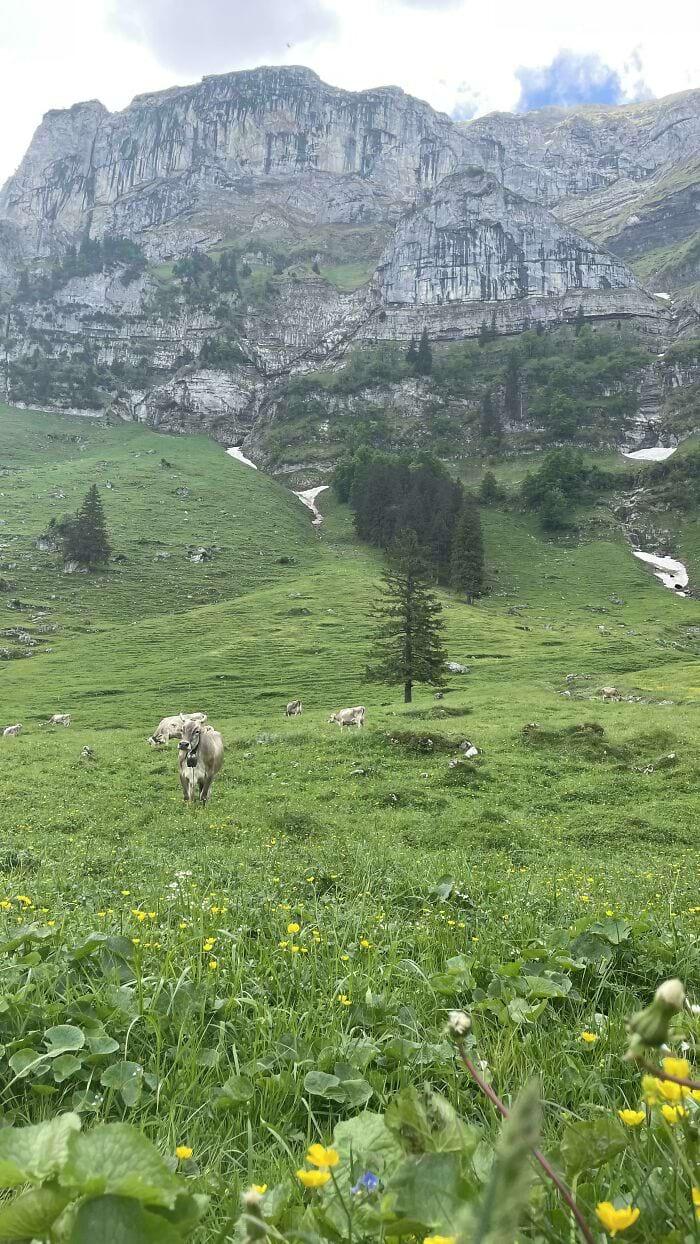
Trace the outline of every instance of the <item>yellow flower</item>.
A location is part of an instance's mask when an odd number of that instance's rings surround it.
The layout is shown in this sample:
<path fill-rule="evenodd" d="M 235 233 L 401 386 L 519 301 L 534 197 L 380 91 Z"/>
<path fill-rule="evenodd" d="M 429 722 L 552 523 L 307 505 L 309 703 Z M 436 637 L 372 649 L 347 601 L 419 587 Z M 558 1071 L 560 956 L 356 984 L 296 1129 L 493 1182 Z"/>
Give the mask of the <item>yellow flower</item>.
<path fill-rule="evenodd" d="M 690 1065 L 688 1060 L 683 1058 L 667 1057 L 662 1059 L 662 1065 L 663 1069 L 667 1074 L 681 1078 L 689 1078 L 690 1072 Z"/>
<path fill-rule="evenodd" d="M 627 1206 L 620 1209 L 615 1208 L 611 1202 L 607 1201 L 599 1203 L 596 1207 L 596 1214 L 604 1229 L 613 1237 L 619 1232 L 626 1230 L 638 1220 L 640 1213 L 639 1207 Z"/>
<path fill-rule="evenodd" d="M 122 896 L 129 896 L 131 892 L 130 890 L 126 889 L 122 889 L 121 892 Z"/>
<path fill-rule="evenodd" d="M 691 1190 L 692 1200 L 693 1205 L 695 1209 L 696 1218 L 700 1219 L 700 1187 L 693 1186 Z"/>
<path fill-rule="evenodd" d="M 433 1236 L 425 1237 L 423 1244 L 456 1244 L 456 1236 L 447 1236 L 435 1235 Z"/>
<path fill-rule="evenodd" d="M 585 1043 L 589 1044 L 593 1044 L 598 1040 L 598 1036 L 596 1034 L 589 1031 L 583 1031 L 581 1034 L 581 1038 Z"/>
<path fill-rule="evenodd" d="M 193 1151 L 191 1147 L 184 1145 L 178 1145 L 175 1150 L 176 1157 L 181 1161 L 189 1160 L 192 1157 Z"/>
<path fill-rule="evenodd" d="M 146 919 L 147 913 L 138 909 L 131 909 L 131 914 L 135 916 L 138 920 L 142 922 Z"/>
<path fill-rule="evenodd" d="M 344 994 L 339 994 L 337 1000 L 344 1006 L 351 1006 L 351 1000 L 348 996 Z"/>
<path fill-rule="evenodd" d="M 218 969 L 218 960 L 211 958 L 213 959 L 209 960 L 208 967 L 211 971 Z"/>
<path fill-rule="evenodd" d="M 311 1170 L 299 1169 L 296 1173 L 298 1178 L 305 1188 L 319 1188 L 325 1185 L 331 1178 L 329 1170 Z"/>
<path fill-rule="evenodd" d="M 267 1184 L 260 1184 L 262 1185 L 253 1184 L 252 1186 L 254 1191 L 260 1195 L 264 1195 L 267 1190 L 268 1186 Z"/>
<path fill-rule="evenodd" d="M 327 1148 L 319 1143 L 313 1143 L 309 1148 L 306 1156 L 306 1160 L 316 1167 L 329 1167 L 336 1166 L 340 1160 L 338 1152 L 332 1148 Z"/>
<path fill-rule="evenodd" d="M 17 901 L 21 903 L 24 907 L 32 906 L 32 900 L 28 896 L 19 894 L 15 896 Z"/>
<path fill-rule="evenodd" d="M 0 903 L 0 909 L 7 911 L 12 909 L 12 902 L 4 898 Z"/>
<path fill-rule="evenodd" d="M 620 1119 L 626 1126 L 635 1127 L 642 1123 L 646 1116 L 646 1112 L 643 1110 L 624 1109 L 617 1112 Z"/>
<path fill-rule="evenodd" d="M 300 925 L 296 922 L 290 922 L 287 926 L 286 932 L 290 935 L 296 934 L 300 932 Z"/>
<path fill-rule="evenodd" d="M 371 942 L 365 938 L 361 938 L 359 944 L 361 948 L 366 949 L 371 948 Z"/>
<path fill-rule="evenodd" d="M 644 1099 L 649 1106 L 659 1104 L 664 1100 L 673 1104 L 680 1102 L 685 1094 L 683 1087 L 671 1081 L 662 1080 L 650 1075 L 643 1075 L 642 1080 L 642 1087 Z"/>
<path fill-rule="evenodd" d="M 292 944 L 290 948 L 290 952 L 293 954 L 299 953 L 300 948 L 297 944 Z"/>
<path fill-rule="evenodd" d="M 685 1108 L 681 1105 L 672 1106 L 664 1103 L 661 1108 L 661 1112 L 668 1125 L 673 1126 L 682 1118 L 686 1116 L 687 1112 Z"/>

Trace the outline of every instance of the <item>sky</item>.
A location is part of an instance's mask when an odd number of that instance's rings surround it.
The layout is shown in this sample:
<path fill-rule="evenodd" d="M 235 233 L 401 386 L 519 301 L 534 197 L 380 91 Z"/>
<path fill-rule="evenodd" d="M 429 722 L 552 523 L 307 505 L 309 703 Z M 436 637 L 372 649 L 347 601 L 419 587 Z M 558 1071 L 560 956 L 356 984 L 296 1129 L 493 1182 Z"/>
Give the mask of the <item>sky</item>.
<path fill-rule="evenodd" d="M 667 0 L 662 9 L 640 0 L 499 0 L 490 4 L 468 0 L 0 0 L 0 184 L 15 170 L 44 112 L 96 97 L 111 110 L 123 109 L 136 94 L 200 80 L 203 75 L 267 64 L 305 64 L 333 85 L 355 90 L 394 84 L 462 121 L 494 110 L 521 111 L 552 104 L 632 102 L 700 86 L 700 7 L 695 0 Z"/>

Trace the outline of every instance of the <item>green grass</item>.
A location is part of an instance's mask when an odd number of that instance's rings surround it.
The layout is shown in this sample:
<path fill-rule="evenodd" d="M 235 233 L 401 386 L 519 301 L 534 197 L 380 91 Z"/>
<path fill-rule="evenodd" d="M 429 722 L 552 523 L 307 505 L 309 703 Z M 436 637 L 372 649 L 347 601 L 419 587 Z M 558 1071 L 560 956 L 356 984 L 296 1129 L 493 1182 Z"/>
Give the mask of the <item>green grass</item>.
<path fill-rule="evenodd" d="M 87 1120 L 128 1118 L 170 1155 L 178 1143 L 195 1150 L 186 1172 L 214 1201 L 197 1239 L 213 1242 L 247 1183 L 289 1181 L 292 1204 L 301 1204 L 292 1175 L 309 1140 L 322 1139 L 358 1108 L 309 1093 L 306 1074 L 350 1062 L 370 1110 L 382 1110 L 399 1088 L 428 1081 L 452 1100 L 489 1146 L 497 1131 L 492 1109 L 465 1082 L 441 1036 L 446 1005 L 474 1011 L 476 1050 L 506 1097 L 537 1072 L 543 1080 L 545 1149 L 556 1154 L 566 1121 L 602 1118 L 639 1099 L 638 1072 L 623 1061 L 625 1016 L 648 999 L 661 977 L 680 974 L 697 990 L 697 819 L 700 605 L 668 594 L 634 559 L 609 523 L 588 543 L 549 541 L 525 518 L 488 511 L 484 521 L 493 592 L 473 609 L 443 593 L 449 657 L 469 665 L 438 702 L 427 688 L 406 708 L 395 690 L 363 683 L 369 616 L 381 559 L 354 541 L 348 513 L 328 492 L 319 501 L 327 522 L 319 529 L 289 492 L 204 440 L 159 436 L 138 427 L 3 411 L 3 556 L 18 562 L 12 596 L 46 604 L 61 626 L 50 654 L 0 664 L 3 713 L 26 728 L 17 739 L 1 739 L 0 921 L 5 930 L 0 1038 L 5 1122 L 34 1120 L 77 1106 Z M 94 478 L 115 484 L 102 492 L 115 544 L 129 559 L 105 575 L 65 579 L 55 558 L 32 551 L 32 539 L 56 510 L 72 509 Z M 659 1239 L 669 1219 L 692 1236 L 692 1217 L 683 1218 L 684 1182 L 659 1175 L 648 1194 L 648 1170 L 668 1160 L 638 1146 L 581 1182 L 583 1202 L 633 1196 L 644 1212 L 633 1239 Z M 152 750 L 145 741 L 161 714 L 203 708 L 225 737 L 226 762 L 206 810 L 182 806 L 175 748 Z M 600 960 L 564 970 L 572 989 L 528 1018 L 508 1005 L 514 972 L 534 972 L 610 912 L 629 923 L 629 935 Z M 9 1061 L 17 1050 L 40 1047 L 44 1029 L 64 1022 L 105 1027 L 118 1049 L 83 1059 L 60 1081 L 47 1063 L 14 1083 Z M 534 1237 L 569 1244 L 570 1225 L 542 1195 L 533 1202 Z M 107 1066 L 124 1059 L 137 1065 L 138 1099 L 130 1104 L 100 1082 Z M 330 710 L 358 702 L 367 704 L 367 729 L 342 733 L 327 721 Z M 223 550 L 208 566 L 192 566 L 181 553 L 187 544 L 217 542 Z M 94 931 L 129 939 L 121 950 L 77 950 Z M 446 962 L 465 954 L 473 977 L 443 982 Z M 46 929 L 46 939 L 14 945 L 11 938 L 29 920 Z M 450 767 L 464 738 L 480 747 L 478 760 Z M 40 725 L 55 710 L 74 714 L 70 730 Z M 613 683 L 630 699 L 603 704 L 596 690 Z M 7 610 L 8 625 L 31 625 L 34 609 Z M 446 874 L 460 884 L 446 899 L 430 892 Z M 243 1075 L 243 1099 L 227 1100 L 222 1085 Z M 305 715 L 286 721 L 283 704 L 298 695 Z M 184 532 L 178 485 L 191 488 Z M 292 552 L 295 564 L 280 567 L 274 558 Z M 580 1038 L 584 1029 L 599 1035 L 590 1048 Z M 161 546 L 173 557 L 153 562 Z"/>

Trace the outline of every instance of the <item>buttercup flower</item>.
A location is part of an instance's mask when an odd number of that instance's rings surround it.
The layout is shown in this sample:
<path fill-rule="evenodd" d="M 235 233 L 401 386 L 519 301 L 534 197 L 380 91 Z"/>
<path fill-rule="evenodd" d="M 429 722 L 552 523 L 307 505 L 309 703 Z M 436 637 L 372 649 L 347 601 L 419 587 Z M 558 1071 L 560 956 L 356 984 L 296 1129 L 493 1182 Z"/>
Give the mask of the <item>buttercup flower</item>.
<path fill-rule="evenodd" d="M 296 1173 L 297 1177 L 304 1187 L 316 1189 L 322 1187 L 330 1180 L 331 1176 L 329 1170 L 311 1170 L 299 1169 Z"/>
<path fill-rule="evenodd" d="M 645 1110 L 622 1109 L 617 1112 L 620 1119 L 626 1126 L 635 1127 L 642 1123 L 646 1116 Z"/>
<path fill-rule="evenodd" d="M 663 1069 L 667 1074 L 681 1078 L 689 1078 L 690 1074 L 690 1065 L 688 1060 L 683 1058 L 669 1057 L 662 1058 L 662 1065 Z"/>
<path fill-rule="evenodd" d="M 320 1167 L 332 1167 L 337 1165 L 340 1159 L 338 1152 L 332 1148 L 327 1148 L 319 1143 L 315 1143 L 309 1146 L 306 1156 L 306 1160 L 315 1166 Z"/>
<path fill-rule="evenodd" d="M 425 1237 L 423 1244 L 456 1244 L 456 1236 L 447 1236 L 435 1235 L 433 1236 Z"/>
<path fill-rule="evenodd" d="M 680 1105 L 675 1106 L 664 1104 L 661 1108 L 661 1112 L 664 1118 L 669 1125 L 673 1126 L 682 1118 L 687 1114 L 686 1109 Z"/>
<path fill-rule="evenodd" d="M 683 1087 L 671 1081 L 662 1080 L 650 1075 L 643 1075 L 642 1080 L 642 1087 L 644 1100 L 649 1105 L 657 1105 L 664 1101 L 674 1104 L 680 1102 L 685 1094 Z"/>
<path fill-rule="evenodd" d="M 700 1219 L 700 1187 L 693 1186 L 691 1190 L 692 1200 L 693 1205 L 695 1209 L 696 1218 Z"/>
<path fill-rule="evenodd" d="M 600 1202 L 596 1207 L 596 1215 L 604 1228 L 613 1238 L 618 1233 L 626 1230 L 637 1221 L 640 1215 L 640 1209 L 631 1205 L 618 1209 L 610 1202 Z"/>
<path fill-rule="evenodd" d="M 189 1160 L 192 1157 L 193 1151 L 191 1147 L 184 1145 L 178 1145 L 175 1150 L 176 1157 L 181 1161 Z"/>
<path fill-rule="evenodd" d="M 597 1034 L 586 1030 L 581 1033 L 581 1038 L 584 1042 L 588 1044 L 592 1044 L 596 1042 L 598 1038 Z"/>
<path fill-rule="evenodd" d="M 351 1006 L 351 1000 L 348 996 L 344 994 L 339 994 L 337 1000 L 344 1006 Z"/>
<path fill-rule="evenodd" d="M 300 925 L 296 922 L 290 922 L 287 926 L 286 932 L 291 935 L 300 932 Z"/>
<path fill-rule="evenodd" d="M 264 1195 L 267 1190 L 268 1186 L 267 1184 L 260 1184 L 262 1185 L 253 1184 L 252 1187 L 255 1192 L 260 1196 Z"/>

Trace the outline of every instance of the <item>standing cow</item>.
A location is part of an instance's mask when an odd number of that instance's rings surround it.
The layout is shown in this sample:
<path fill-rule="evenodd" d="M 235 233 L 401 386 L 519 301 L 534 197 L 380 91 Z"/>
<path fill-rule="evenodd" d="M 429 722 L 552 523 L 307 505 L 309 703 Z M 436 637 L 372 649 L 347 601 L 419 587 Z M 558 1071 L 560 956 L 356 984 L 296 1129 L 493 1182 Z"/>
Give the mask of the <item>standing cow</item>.
<path fill-rule="evenodd" d="M 330 716 L 329 723 L 337 722 L 341 730 L 345 727 L 349 727 L 354 726 L 358 728 L 363 728 L 366 710 L 364 706 L 354 706 L 356 707 L 342 709 Z"/>
<path fill-rule="evenodd" d="M 301 700 L 297 699 L 287 703 L 285 710 L 285 715 L 288 717 L 295 717 L 301 715 L 303 706 Z"/>
<path fill-rule="evenodd" d="M 22 731 L 22 727 L 21 723 L 15 723 L 17 724 L 7 726 L 3 731 L 3 737 L 10 737 L 19 735 Z"/>
<path fill-rule="evenodd" d="M 46 724 L 49 725 L 60 725 L 66 727 L 70 727 L 71 723 L 71 714 L 66 714 L 54 713 Z"/>
<path fill-rule="evenodd" d="M 223 742 L 221 734 L 208 725 L 199 723 L 191 719 L 184 724 L 178 748 L 179 774 L 185 801 L 190 802 L 198 795 L 202 805 L 207 802 L 212 783 L 223 762 Z"/>

